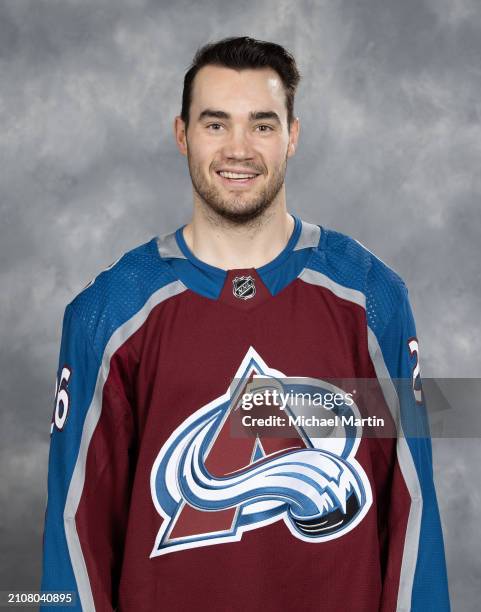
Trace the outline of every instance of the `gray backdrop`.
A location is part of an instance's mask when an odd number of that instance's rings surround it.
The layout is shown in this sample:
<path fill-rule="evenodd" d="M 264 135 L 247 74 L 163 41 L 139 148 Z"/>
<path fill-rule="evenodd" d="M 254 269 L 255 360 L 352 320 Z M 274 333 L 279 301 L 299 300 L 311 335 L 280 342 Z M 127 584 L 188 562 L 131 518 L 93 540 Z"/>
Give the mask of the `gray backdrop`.
<path fill-rule="evenodd" d="M 302 122 L 299 153 L 289 163 L 287 183 L 288 208 L 306 219 L 353 235 L 401 274 L 408 286 L 417 323 L 423 376 L 479 377 L 481 334 L 478 322 L 481 305 L 480 243 L 481 79 L 481 4 L 476 0 L 267 1 L 241 2 L 178 0 L 174 3 L 133 0 L 0 0 L 0 187 L 1 327 L 0 352 L 1 423 L 1 588 L 38 588 L 50 423 L 63 309 L 90 279 L 125 251 L 190 219 L 191 187 L 185 159 L 176 150 L 172 134 L 172 119 L 179 110 L 183 75 L 198 45 L 224 36 L 245 34 L 285 44 L 296 56 L 303 76 L 295 109 Z M 479 523 L 481 454 L 478 439 L 434 440 L 435 475 L 444 528 L 453 610 L 477 610 L 481 576 Z"/>

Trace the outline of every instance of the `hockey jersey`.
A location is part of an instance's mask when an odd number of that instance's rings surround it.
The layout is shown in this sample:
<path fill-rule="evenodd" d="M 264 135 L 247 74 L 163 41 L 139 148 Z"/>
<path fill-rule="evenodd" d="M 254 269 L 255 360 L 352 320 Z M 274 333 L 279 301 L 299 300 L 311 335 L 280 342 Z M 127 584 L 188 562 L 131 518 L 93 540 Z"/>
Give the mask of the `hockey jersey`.
<path fill-rule="evenodd" d="M 51 428 L 41 590 L 74 592 L 76 598 L 71 610 L 135 612 L 208 610 L 280 612 L 300 609 L 307 612 L 449 611 L 449 600 L 442 534 L 433 478 L 431 445 L 421 390 L 416 332 L 405 284 L 397 274 L 353 238 L 294 216 L 294 229 L 284 250 L 269 263 L 258 268 L 222 270 L 198 259 L 184 242 L 183 227 L 156 237 L 130 251 L 102 272 L 65 307 Z M 388 437 L 341 436 L 330 445 L 294 426 L 286 437 L 234 436 L 230 424 L 234 409 L 232 381 L 247 382 L 254 375 L 270 378 L 301 377 L 317 388 L 330 379 L 374 379 L 388 414 L 399 435 Z M 403 436 L 403 425 L 413 419 L 427 435 Z M 410 392 L 396 388 L 397 379 L 413 379 Z"/>

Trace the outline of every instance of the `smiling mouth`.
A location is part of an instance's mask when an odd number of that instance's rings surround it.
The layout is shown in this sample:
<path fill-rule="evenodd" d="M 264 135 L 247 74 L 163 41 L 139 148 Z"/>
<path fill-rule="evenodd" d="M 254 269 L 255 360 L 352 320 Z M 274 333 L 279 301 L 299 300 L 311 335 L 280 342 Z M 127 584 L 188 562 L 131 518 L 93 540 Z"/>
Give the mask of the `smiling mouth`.
<path fill-rule="evenodd" d="M 216 171 L 216 174 L 221 178 L 224 183 L 232 185 L 243 185 L 252 183 L 260 175 L 257 173 L 243 173 L 223 171 Z"/>

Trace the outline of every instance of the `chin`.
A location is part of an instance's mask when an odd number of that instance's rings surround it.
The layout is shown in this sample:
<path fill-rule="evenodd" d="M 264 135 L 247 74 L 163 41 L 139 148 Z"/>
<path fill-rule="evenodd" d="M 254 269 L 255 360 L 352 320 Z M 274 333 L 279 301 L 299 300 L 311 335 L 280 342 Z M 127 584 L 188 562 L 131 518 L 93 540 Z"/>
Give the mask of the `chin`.
<path fill-rule="evenodd" d="M 230 221 L 238 223 L 244 223 L 258 217 L 269 207 L 270 203 L 266 203 L 264 200 L 260 202 L 243 202 L 238 205 L 230 205 L 226 203 L 213 202 L 207 203 L 218 215 Z"/>

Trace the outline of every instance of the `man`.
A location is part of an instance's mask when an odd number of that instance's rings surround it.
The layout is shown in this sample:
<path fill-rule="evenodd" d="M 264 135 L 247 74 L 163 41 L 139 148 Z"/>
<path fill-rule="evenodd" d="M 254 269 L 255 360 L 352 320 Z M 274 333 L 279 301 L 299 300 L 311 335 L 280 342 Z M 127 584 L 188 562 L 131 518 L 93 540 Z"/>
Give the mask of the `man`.
<path fill-rule="evenodd" d="M 156 610 L 333 611 L 450 610 L 442 536 L 432 473 L 431 445 L 428 436 L 402 436 L 404 426 L 413 421 L 425 429 L 415 328 L 404 281 L 357 241 L 287 213 L 284 180 L 287 161 L 296 151 L 300 123 L 293 113 L 294 94 L 300 77 L 293 57 L 279 45 L 243 37 L 225 39 L 200 49 L 185 77 L 182 110 L 174 125 L 177 146 L 188 161 L 193 189 L 194 208 L 191 222 L 135 248 L 100 274 L 67 306 L 64 317 L 55 407 L 52 420 L 42 590 L 74 591 L 77 610 L 152 611 Z M 329 379 L 371 379 L 379 386 L 383 407 L 399 435 L 389 438 L 346 435 L 329 441 L 294 425 L 283 435 L 235 435 L 236 392 L 262 377 L 275 382 L 298 376 L 316 390 L 329 389 Z M 395 384 L 396 379 L 409 379 L 408 393 Z M 356 415 L 366 408 L 359 399 Z"/>

